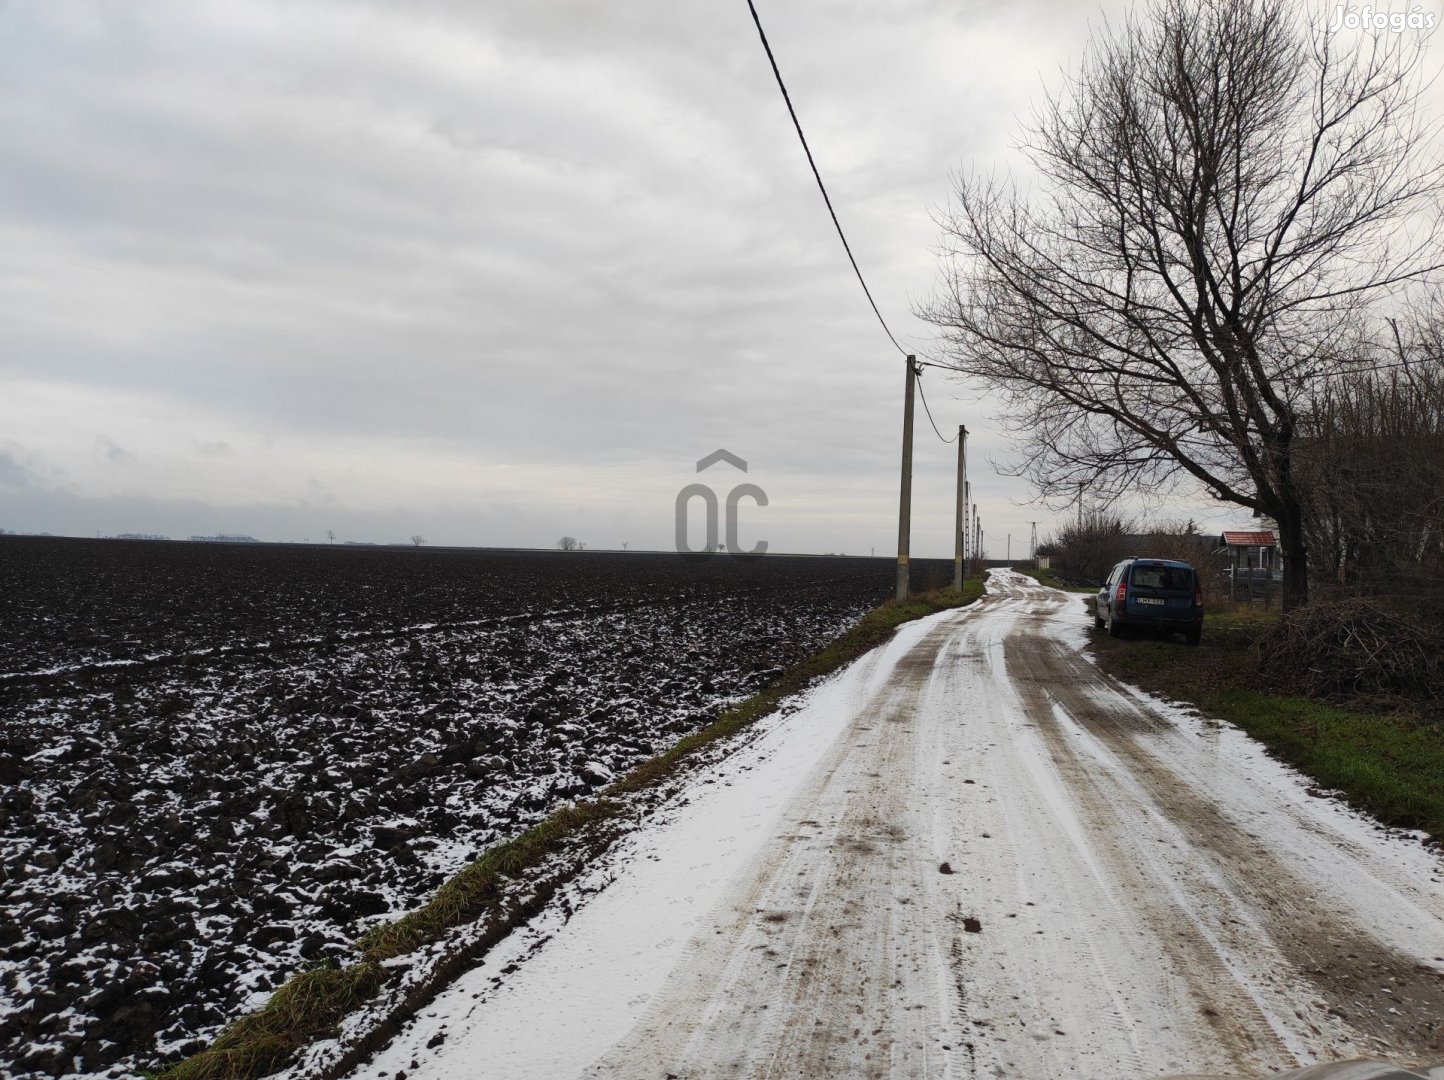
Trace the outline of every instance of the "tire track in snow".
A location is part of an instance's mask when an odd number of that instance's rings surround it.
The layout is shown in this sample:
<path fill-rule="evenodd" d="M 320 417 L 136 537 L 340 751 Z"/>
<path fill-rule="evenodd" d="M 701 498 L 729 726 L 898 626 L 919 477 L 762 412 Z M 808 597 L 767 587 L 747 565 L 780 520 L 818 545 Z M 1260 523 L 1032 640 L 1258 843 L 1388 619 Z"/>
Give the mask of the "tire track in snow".
<path fill-rule="evenodd" d="M 964 669 L 957 695 L 964 704 L 960 725 L 937 725 L 938 761 L 964 762 L 961 780 L 953 785 L 945 775 L 932 788 L 949 793 L 950 829 L 939 845 L 953 851 L 961 905 L 978 921 L 979 932 L 965 935 L 954 969 L 970 1001 L 970 1076 L 1144 1076 L 1159 1071 L 1159 1039 L 1141 1030 L 1155 1016 L 1158 991 L 1136 972 L 1152 958 L 1143 927 L 1098 856 L 1066 797 L 1066 789 L 1014 690 L 1006 647 L 1026 620 L 1016 598 L 976 628 L 977 640 L 962 643 L 987 661 Z"/>
<path fill-rule="evenodd" d="M 1334 1050 L 1420 1061 L 1439 1052 L 1440 1017 L 1444 1017 L 1444 979 L 1435 971 L 1378 939 L 1345 905 L 1280 861 L 1266 844 L 1193 786 L 1185 768 L 1196 752 L 1144 706 L 1113 692 L 1099 705 L 1101 675 L 1052 641 L 1020 638 L 1019 654 L 1033 676 L 1018 680 L 1057 760 L 1070 762 L 1069 783 L 1086 808 L 1096 836 L 1123 836 L 1141 829 L 1159 834 L 1155 839 L 1187 854 L 1171 871 L 1178 886 L 1169 891 L 1175 910 L 1154 915 L 1165 925 L 1180 923 L 1170 941 L 1191 943 L 1179 966 L 1184 972 L 1215 967 L 1195 936 L 1203 932 L 1211 949 L 1241 983 L 1248 980 L 1249 957 L 1272 952 L 1278 964 L 1273 976 L 1255 978 L 1255 996 L 1280 1041 L 1299 1057 L 1332 1026 Z M 1097 743 L 1091 750 L 1069 735 L 1051 706 L 1051 699 Z M 1133 875 L 1139 860 L 1135 849 L 1113 853 L 1119 879 Z M 1170 884 L 1168 867 L 1153 865 L 1138 887 L 1148 891 L 1149 880 Z M 1145 748 L 1140 737 L 1163 737 L 1162 753 Z M 1350 863 L 1350 851 L 1336 849 L 1335 867 Z M 1372 880 L 1371 895 L 1384 896 L 1389 886 Z M 1297 1019 L 1308 1027 L 1304 1034 L 1290 1030 Z"/>
<path fill-rule="evenodd" d="M 789 813 L 797 828 L 781 835 L 739 904 L 738 917 L 713 935 L 727 959 L 720 965 L 697 953 L 673 978 L 674 989 L 590 1075 L 629 1078 L 678 1076 L 937 1076 L 946 1053 L 929 1036 L 940 1024 L 935 941 L 917 844 L 917 809 L 909 783 L 917 747 L 916 699 L 936 670 L 936 658 L 952 635 L 953 618 L 935 627 L 898 663 L 889 686 L 867 703 L 816 780 L 803 791 Z"/>

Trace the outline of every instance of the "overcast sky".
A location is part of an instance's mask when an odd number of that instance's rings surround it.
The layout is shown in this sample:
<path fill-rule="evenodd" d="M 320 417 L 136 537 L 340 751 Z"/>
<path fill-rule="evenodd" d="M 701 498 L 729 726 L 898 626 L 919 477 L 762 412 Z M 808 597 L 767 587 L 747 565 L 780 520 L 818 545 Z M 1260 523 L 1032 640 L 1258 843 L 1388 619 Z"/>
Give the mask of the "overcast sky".
<path fill-rule="evenodd" d="M 64 534 L 247 532 L 264 539 L 402 540 L 416 532 L 439 544 L 547 546 L 566 533 L 599 547 L 668 548 L 675 496 L 705 454 L 722 446 L 745 459 L 771 505 L 743 513 L 742 542 L 766 538 L 774 551 L 894 551 L 903 365 L 868 310 L 815 189 L 743 0 L 362 3 L 358 0 L 0 0 L 0 528 Z M 1004 162 L 1020 120 L 1084 42 L 1100 8 L 1064 0 L 758 0 L 762 16 L 835 204 L 883 313 L 903 343 L 925 354 L 932 335 L 910 312 L 936 281 L 934 209 L 946 203 L 955 170 Z M 968 424 L 973 479 L 994 554 L 1024 551 L 1030 520 L 1054 525 L 1021 482 L 996 476 L 987 460 L 1006 451 L 986 400 L 948 375 L 930 370 L 923 383 L 944 434 Z M 955 449 L 941 444 L 918 412 L 913 553 L 950 556 Z M 703 476 L 724 496 L 737 475 L 718 465 Z"/>

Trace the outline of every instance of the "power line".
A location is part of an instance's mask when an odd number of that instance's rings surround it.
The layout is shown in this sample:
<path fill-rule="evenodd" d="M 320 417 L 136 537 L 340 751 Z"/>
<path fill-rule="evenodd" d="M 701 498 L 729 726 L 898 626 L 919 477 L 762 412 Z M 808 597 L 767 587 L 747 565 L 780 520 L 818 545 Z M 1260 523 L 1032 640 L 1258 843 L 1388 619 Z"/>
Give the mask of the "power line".
<path fill-rule="evenodd" d="M 1287 379 L 1292 378 L 1301 381 L 1309 381 L 1325 378 L 1340 377 L 1359 374 L 1367 374 L 1386 370 L 1411 367 L 1424 367 L 1429 364 L 1429 360 L 1414 359 L 1366 367 L 1345 367 L 1331 371 L 1315 372 L 1311 374 L 1298 376 L 1281 376 L 1280 378 Z"/>
<path fill-rule="evenodd" d="M 941 434 L 932 416 L 926 400 L 921 379 L 919 379 L 916 384 L 918 393 L 929 421 L 938 438 L 945 444 L 949 444 L 957 440 L 959 435 L 955 434 L 950 438 L 944 438 Z"/>
<path fill-rule="evenodd" d="M 900 353 L 907 356 L 907 352 L 897 341 L 882 316 L 865 281 L 845 235 L 819 172 L 764 30 L 753 0 L 747 0 L 750 11 L 780 90 L 816 181 L 839 237 L 860 284 L 883 330 Z"/>
<path fill-rule="evenodd" d="M 1384 364 L 1360 367 L 1346 366 L 1337 369 L 1303 374 L 1281 374 L 1274 377 L 1274 381 L 1288 381 L 1305 382 L 1319 379 L 1334 378 L 1358 374 L 1366 374 L 1393 369 L 1413 367 L 1427 367 L 1432 361 L 1426 358 L 1406 360 Z M 955 372 L 960 370 L 955 366 L 930 360 L 916 360 L 918 367 L 928 367 Z"/>

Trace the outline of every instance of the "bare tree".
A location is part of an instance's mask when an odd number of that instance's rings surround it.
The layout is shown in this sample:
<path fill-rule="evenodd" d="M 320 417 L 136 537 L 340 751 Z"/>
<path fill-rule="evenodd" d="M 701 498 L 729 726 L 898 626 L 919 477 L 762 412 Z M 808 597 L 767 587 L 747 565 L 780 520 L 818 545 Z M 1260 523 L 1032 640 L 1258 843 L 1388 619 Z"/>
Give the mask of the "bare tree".
<path fill-rule="evenodd" d="M 414 534 L 410 537 L 410 541 L 414 547 L 418 548 L 425 545 L 428 542 L 424 536 L 418 534 Z"/>
<path fill-rule="evenodd" d="M 1326 572 L 1335 591 L 1437 598 L 1444 594 L 1437 569 L 1444 560 L 1444 308 L 1418 316 L 1403 334 L 1396 329 L 1391 351 L 1376 349 L 1374 370 L 1328 381 L 1312 391 L 1301 421 L 1296 466 L 1306 495 L 1306 524 L 1316 565 Z"/>
<path fill-rule="evenodd" d="M 1285 0 L 1159 0 L 1098 37 L 1061 93 L 1048 98 L 1027 129 L 1022 147 L 1039 177 L 1035 195 L 988 177 L 962 178 L 943 225 L 943 286 L 921 315 L 943 329 L 948 363 L 998 390 L 1023 454 L 1017 473 L 1029 476 L 1051 506 L 1065 505 L 1083 488 L 1103 506 L 1129 492 L 1161 493 L 1180 483 L 1276 520 L 1285 559 L 1285 605 L 1306 603 L 1308 586 L 1303 503 L 1293 460 L 1301 400 L 1316 379 L 1349 363 L 1350 342 L 1369 305 L 1440 269 L 1444 256 L 1437 221 L 1444 169 L 1428 152 L 1433 132 L 1419 108 L 1423 37 L 1415 33 L 1359 35 L 1354 50 L 1318 26 L 1302 27 Z"/>
<path fill-rule="evenodd" d="M 574 551 L 579 549 L 579 543 L 576 538 L 569 536 L 563 536 L 557 540 L 556 545 L 557 549 L 563 551 Z"/>
<path fill-rule="evenodd" d="M 334 530 L 327 529 L 326 535 L 330 544 L 334 545 L 336 537 Z"/>

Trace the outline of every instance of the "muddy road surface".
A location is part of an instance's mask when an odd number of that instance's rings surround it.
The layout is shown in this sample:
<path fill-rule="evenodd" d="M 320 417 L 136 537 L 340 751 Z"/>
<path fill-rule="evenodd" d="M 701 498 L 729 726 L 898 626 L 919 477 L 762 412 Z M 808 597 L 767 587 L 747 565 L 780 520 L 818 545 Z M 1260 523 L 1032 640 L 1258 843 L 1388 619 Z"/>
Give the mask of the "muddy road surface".
<path fill-rule="evenodd" d="M 893 642 L 812 692 L 800 710 L 763 726 L 748 745 L 690 786 L 661 821 L 626 841 L 596 876 L 594 895 L 573 910 L 541 917 L 446 992 L 361 1075 L 668 1078 L 853 1077 L 1146 1078 L 1172 1073 L 1267 1073 L 1317 1061 L 1379 1055 L 1403 1064 L 1444 1061 L 1444 889 L 1440 858 L 1412 838 L 1386 834 L 1270 759 L 1238 732 L 1138 694 L 1102 675 L 1084 653 L 1088 620 L 1079 599 L 997 571 L 982 603 L 905 627 Z"/>

